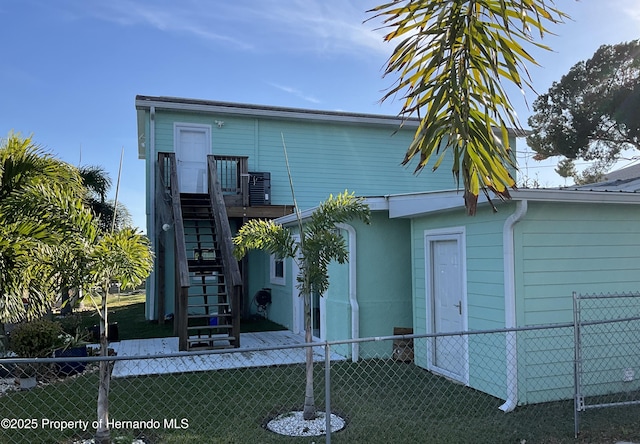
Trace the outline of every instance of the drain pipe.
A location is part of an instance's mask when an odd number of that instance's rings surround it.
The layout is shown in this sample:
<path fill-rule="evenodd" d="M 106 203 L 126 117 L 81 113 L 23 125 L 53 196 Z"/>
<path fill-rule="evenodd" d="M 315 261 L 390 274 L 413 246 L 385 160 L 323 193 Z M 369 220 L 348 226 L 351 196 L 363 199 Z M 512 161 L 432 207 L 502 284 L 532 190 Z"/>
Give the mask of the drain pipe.
<path fill-rule="evenodd" d="M 149 176 L 149 190 L 150 202 L 147 216 L 147 220 L 152 222 L 147 224 L 152 247 L 153 251 L 158 251 L 157 249 L 156 216 L 156 178 L 158 173 L 157 156 L 155 149 L 155 117 L 156 111 L 155 106 L 151 106 L 149 113 L 149 140 L 145 141 L 147 145 L 145 155 L 147 159 L 146 165 L 150 165 L 150 169 L 147 173 Z M 146 300 L 147 319 L 152 320 L 156 320 L 155 313 L 157 303 L 156 299 L 157 295 L 157 273 L 155 265 L 154 269 L 148 279 L 149 287 L 149 291 Z M 165 313 L 158 313 L 157 318 L 158 320 Z M 154 260 L 154 264 L 157 265 L 157 256 Z"/>
<path fill-rule="evenodd" d="M 514 226 L 527 214 L 528 204 L 526 200 L 517 202 L 515 211 L 505 220 L 503 231 L 504 288 L 505 306 L 505 328 L 509 329 L 517 327 L 516 310 L 515 281 L 515 257 L 514 234 Z M 506 341 L 506 380 L 507 398 L 504 404 L 499 407 L 503 412 L 511 412 L 516 408 L 518 400 L 518 365 L 516 336 L 516 332 L 507 332 L 505 337 Z"/>
<path fill-rule="evenodd" d="M 353 226 L 341 223 L 336 225 L 338 228 L 346 230 L 348 233 L 349 245 L 348 257 L 349 277 L 349 300 L 351 311 L 351 339 L 359 339 L 359 306 L 357 298 L 357 292 L 356 253 L 356 231 Z M 352 361 L 357 362 L 359 358 L 359 343 L 355 341 L 352 345 Z"/>

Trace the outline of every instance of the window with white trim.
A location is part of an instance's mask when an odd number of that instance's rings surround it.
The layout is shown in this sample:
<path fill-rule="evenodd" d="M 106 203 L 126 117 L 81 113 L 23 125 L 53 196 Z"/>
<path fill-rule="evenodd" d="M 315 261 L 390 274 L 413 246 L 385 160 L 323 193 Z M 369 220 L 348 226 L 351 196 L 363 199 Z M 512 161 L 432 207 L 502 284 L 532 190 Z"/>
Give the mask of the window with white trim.
<path fill-rule="evenodd" d="M 270 257 L 270 283 L 278 285 L 285 285 L 285 264 L 284 259 L 278 257 L 272 254 Z"/>

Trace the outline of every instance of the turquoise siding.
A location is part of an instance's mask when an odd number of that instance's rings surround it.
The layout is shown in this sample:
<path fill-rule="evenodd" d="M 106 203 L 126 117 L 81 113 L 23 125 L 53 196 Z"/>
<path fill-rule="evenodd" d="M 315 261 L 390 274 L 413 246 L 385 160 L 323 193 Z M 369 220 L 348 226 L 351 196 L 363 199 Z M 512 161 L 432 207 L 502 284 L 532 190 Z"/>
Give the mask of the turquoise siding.
<path fill-rule="evenodd" d="M 513 210 L 513 204 L 500 207 L 500 212 L 494 213 L 485 206 L 480 207 L 475 217 L 466 216 L 464 209 L 459 209 L 412 219 L 412 256 L 414 315 L 414 331 L 419 334 L 427 333 L 427 316 L 425 252 L 425 230 L 431 230 L 455 227 L 465 227 L 467 294 L 467 321 L 469 330 L 483 330 L 505 328 L 504 301 L 504 285 L 502 231 L 505 219 Z M 473 335 L 469 337 L 469 386 L 501 398 L 505 399 L 505 344 L 504 335 Z M 426 352 L 417 351 L 416 364 L 427 368 Z"/>
<path fill-rule="evenodd" d="M 282 139 L 284 135 L 298 204 L 303 209 L 315 206 L 332 194 L 336 194 L 347 189 L 363 196 L 375 196 L 416 191 L 450 189 L 454 187 L 450 164 L 446 160 L 437 172 L 413 175 L 414 164 L 403 168 L 400 163 L 413 135 L 412 130 L 403 130 L 393 133 L 397 128 L 331 123 L 302 122 L 243 117 L 237 117 L 158 112 L 156 116 L 156 151 L 174 152 L 174 123 L 206 124 L 211 126 L 212 154 L 249 156 L 249 171 L 265 171 L 271 173 L 273 204 L 291 204 L 292 200 L 286 168 Z M 218 128 L 214 120 L 224 120 L 224 127 Z"/>
<path fill-rule="evenodd" d="M 527 214 L 514 228 L 517 326 L 569 323 L 573 321 L 572 292 L 585 293 L 637 292 L 640 287 L 640 208 L 632 205 L 549 203 L 529 202 Z M 505 220 L 515 209 L 515 203 L 500 205 L 499 214 L 492 214 L 484 206 L 476 217 L 470 218 L 457 210 L 413 219 L 412 231 L 414 303 L 414 326 L 417 333 L 426 332 L 426 299 L 424 230 L 464 226 L 466 235 L 468 318 L 469 330 L 504 328 L 504 270 L 502 252 L 502 233 Z M 517 337 L 518 363 L 518 402 L 524 404 L 573 398 L 573 328 L 566 328 L 518 332 Z M 607 326 L 593 326 L 586 341 L 584 369 L 592 384 L 585 394 L 590 396 L 630 389 L 639 385 L 638 381 L 622 382 L 625 368 L 640 369 L 640 353 L 636 353 L 638 330 L 635 326 L 623 334 L 617 331 L 607 333 Z M 501 398 L 505 398 L 506 368 L 504 335 L 469 336 L 469 385 Z M 607 316 L 640 314 L 640 309 L 628 300 L 608 312 Z M 426 353 L 416 353 L 418 365 L 427 366 Z M 615 344 L 619 351 L 612 349 L 611 344 Z"/>
<path fill-rule="evenodd" d="M 393 327 L 413 327 L 412 315 L 410 221 L 402 219 L 389 219 L 387 212 L 373 212 L 370 226 L 359 223 L 353 224 L 357 231 L 357 294 L 360 310 L 360 337 L 388 336 L 393 334 Z M 369 357 L 390 357 L 392 352 L 392 343 L 387 341 L 383 343 L 368 343 L 360 345 L 360 356 L 364 358 Z"/>
<path fill-rule="evenodd" d="M 156 110 L 154 124 L 154 152 L 146 149 L 148 186 L 154 178 L 157 152 L 174 152 L 174 127 L 175 123 L 210 125 L 212 154 L 248 156 L 249 170 L 271 172 L 271 200 L 274 205 L 291 204 L 292 200 L 283 147 L 284 136 L 298 204 L 302 210 L 314 207 L 331 195 L 348 189 L 362 196 L 376 196 L 417 191 L 449 189 L 454 186 L 450 164 L 446 160 L 436 173 L 413 174 L 415 164 L 403 168 L 400 164 L 413 135 L 413 130 L 381 125 L 300 120 Z M 357 284 L 360 309 L 360 336 L 391 335 L 395 326 L 410 327 L 412 322 L 409 227 L 409 221 L 389 221 L 387 213 L 375 216 L 371 227 L 357 226 L 358 257 Z M 286 261 L 284 285 L 272 284 L 269 278 L 269 256 L 258 252 L 249 254 L 249 278 L 248 292 L 251 311 L 255 311 L 252 296 L 261 288 L 271 288 L 273 302 L 268 311 L 270 320 L 293 329 L 293 284 L 291 261 Z M 330 340 L 351 337 L 351 307 L 349 301 L 349 265 L 331 264 L 331 286 L 326 296 L 326 338 Z M 363 353 L 391 355 L 390 343 L 389 350 L 363 349 Z M 173 306 L 173 286 L 166 289 L 167 308 Z M 166 266 L 167 279 L 173 274 L 172 258 L 169 254 Z M 149 216 L 149 232 L 154 234 L 154 217 Z M 218 128 L 216 120 L 224 120 L 224 127 Z M 147 112 L 146 131 L 150 130 Z M 146 143 L 152 142 L 147 134 Z"/>
<path fill-rule="evenodd" d="M 516 274 L 518 317 L 518 325 L 528 325 L 573 322 L 572 291 L 587 294 L 619 292 L 634 292 L 640 290 L 640 209 L 634 205 L 530 203 L 526 218 L 516 226 Z M 544 339 L 530 333 L 531 338 L 524 336 L 518 343 L 527 359 L 521 363 L 520 403 L 530 403 L 572 398 L 573 394 L 573 329 L 552 330 Z M 601 394 L 611 392 L 622 385 L 623 359 L 612 357 L 589 363 L 597 368 L 599 385 L 588 394 Z M 591 335 L 585 352 L 589 357 L 603 348 L 595 339 L 599 335 Z M 629 340 L 616 333 L 605 337 L 608 343 L 621 347 Z M 640 357 L 634 367 L 640 369 Z M 605 327 L 596 325 L 592 330 Z M 625 313 L 634 313 L 632 308 Z M 627 364 L 631 361 L 627 355 Z"/>

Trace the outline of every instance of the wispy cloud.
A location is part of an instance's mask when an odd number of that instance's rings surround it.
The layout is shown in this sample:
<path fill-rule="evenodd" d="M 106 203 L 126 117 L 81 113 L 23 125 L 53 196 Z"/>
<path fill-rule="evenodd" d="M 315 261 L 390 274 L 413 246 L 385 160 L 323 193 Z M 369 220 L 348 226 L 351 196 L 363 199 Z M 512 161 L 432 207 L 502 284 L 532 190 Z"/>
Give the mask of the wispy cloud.
<path fill-rule="evenodd" d="M 253 46 L 241 37 L 237 38 L 232 31 L 224 33 L 215 30 L 225 28 L 219 25 L 220 21 L 218 2 L 214 8 L 211 3 L 194 0 L 183 0 L 179 2 L 165 1 L 153 2 L 134 0 L 122 0 L 118 1 L 96 3 L 87 13 L 102 20 L 118 23 L 123 26 L 132 26 L 145 25 L 161 31 L 180 33 L 193 36 L 209 41 L 220 42 L 233 45 L 239 49 L 250 50 Z"/>
<path fill-rule="evenodd" d="M 360 54 L 373 52 L 387 54 L 390 50 L 389 46 L 383 42 L 382 32 L 373 30 L 375 23 L 362 23 L 369 17 L 365 12 L 368 7 L 375 6 L 376 2 L 367 2 L 347 0 L 295 0 L 284 2 L 277 0 L 261 0 L 259 10 L 254 10 L 254 14 L 258 14 L 268 23 L 279 32 L 290 37 L 296 37 L 297 41 L 290 44 L 321 53 L 337 53 Z"/>
<path fill-rule="evenodd" d="M 390 52 L 389 46 L 382 41 L 382 32 L 374 31 L 375 23 L 362 23 L 367 18 L 366 9 L 377 5 L 376 0 L 253 0 L 237 0 L 233 2 L 212 2 L 208 0 L 182 0 L 178 2 L 167 0 L 116 0 L 105 2 L 92 3 L 91 8 L 85 5 L 75 10 L 76 14 L 88 15 L 124 26 L 147 26 L 161 31 L 185 34 L 208 41 L 232 45 L 239 50 L 267 52 L 277 46 L 279 51 L 300 52 L 312 52 L 322 54 L 347 54 L 355 56 L 365 56 L 372 53 L 385 54 Z"/>
<path fill-rule="evenodd" d="M 299 90 L 292 87 L 287 86 L 271 82 L 267 82 L 267 84 L 275 88 L 299 98 L 314 104 L 318 104 L 322 102 L 315 97 L 307 94 Z"/>

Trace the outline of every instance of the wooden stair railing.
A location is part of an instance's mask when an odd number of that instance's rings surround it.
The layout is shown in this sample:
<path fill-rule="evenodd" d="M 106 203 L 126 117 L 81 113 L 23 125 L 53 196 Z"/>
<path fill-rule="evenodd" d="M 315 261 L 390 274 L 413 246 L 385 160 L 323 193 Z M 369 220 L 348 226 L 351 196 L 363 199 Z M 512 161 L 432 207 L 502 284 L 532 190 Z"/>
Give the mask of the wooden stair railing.
<path fill-rule="evenodd" d="M 182 212 L 176 162 L 175 153 L 161 153 L 157 154 L 161 177 L 165 179 L 165 186 L 169 193 L 171 204 L 170 212 L 173 224 L 174 233 L 176 286 L 175 289 L 175 296 L 174 334 L 177 334 L 179 338 L 179 350 L 184 351 L 188 349 L 187 313 L 187 302 L 190 284 L 185 237 L 185 233 L 182 216 Z M 158 316 L 164 316 L 164 313 L 159 313 Z"/>
<path fill-rule="evenodd" d="M 223 262 L 223 268 L 231 305 L 232 321 L 232 335 L 235 339 L 233 347 L 240 347 L 240 307 L 242 295 L 242 279 L 237 261 L 233 255 L 233 250 L 232 237 L 223 194 L 220 183 L 218 179 L 216 160 L 213 155 L 209 155 L 207 160 L 208 166 L 208 190 L 213 212 L 219 246 Z"/>

